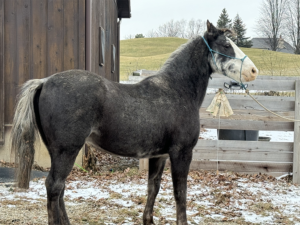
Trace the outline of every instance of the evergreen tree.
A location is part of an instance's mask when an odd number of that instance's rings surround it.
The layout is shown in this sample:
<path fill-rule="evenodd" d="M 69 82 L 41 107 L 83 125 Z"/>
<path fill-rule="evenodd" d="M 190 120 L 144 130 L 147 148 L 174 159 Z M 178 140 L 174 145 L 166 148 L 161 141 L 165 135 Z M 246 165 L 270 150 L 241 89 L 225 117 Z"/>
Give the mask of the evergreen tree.
<path fill-rule="evenodd" d="M 229 19 L 229 16 L 225 8 L 221 11 L 223 12 L 221 13 L 219 18 L 217 22 L 217 27 L 220 28 L 224 28 L 231 29 L 231 19 Z"/>
<path fill-rule="evenodd" d="M 246 31 L 245 25 L 244 25 L 242 20 L 240 16 L 237 14 L 234 20 L 233 25 L 233 31 L 235 32 L 235 36 L 233 39 L 233 40 L 236 44 L 236 45 L 240 47 L 244 47 L 248 48 L 252 47 L 252 40 L 246 40 L 250 38 L 249 37 L 245 37 Z"/>
<path fill-rule="evenodd" d="M 232 20 L 228 18 L 230 17 L 229 16 L 225 8 L 224 8 L 221 13 L 217 22 L 217 26 L 218 28 L 222 28 L 231 29 L 232 27 L 232 22 L 231 24 Z M 232 40 L 234 40 L 234 36 L 233 38 L 232 34 L 227 33 L 226 36 Z"/>

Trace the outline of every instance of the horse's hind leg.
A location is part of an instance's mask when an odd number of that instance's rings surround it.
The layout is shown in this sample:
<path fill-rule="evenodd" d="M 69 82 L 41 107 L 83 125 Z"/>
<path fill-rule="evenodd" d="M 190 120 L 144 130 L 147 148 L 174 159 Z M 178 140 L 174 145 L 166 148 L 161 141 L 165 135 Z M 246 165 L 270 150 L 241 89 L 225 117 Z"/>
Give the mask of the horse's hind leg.
<path fill-rule="evenodd" d="M 69 221 L 65 207 L 64 198 L 65 184 L 64 187 L 60 195 L 59 200 L 60 217 L 61 220 L 60 223 L 64 225 L 68 225 L 70 224 Z"/>
<path fill-rule="evenodd" d="M 177 223 L 177 225 L 187 225 L 186 206 L 187 184 L 187 178 L 189 170 L 189 168 L 192 158 L 192 149 L 186 149 L 186 150 L 170 152 L 171 168 L 172 176 L 174 191 L 174 195 L 176 203 Z"/>
<path fill-rule="evenodd" d="M 153 158 L 149 159 L 149 163 L 148 184 L 148 196 L 146 205 L 145 210 L 143 216 L 143 224 L 146 225 L 154 224 L 153 219 L 153 208 L 155 200 L 156 197 L 159 191 L 160 187 L 161 178 L 165 164 L 166 160 L 166 158 Z"/>
<path fill-rule="evenodd" d="M 52 153 L 51 155 L 51 168 L 46 180 L 47 196 L 48 221 L 48 225 L 70 225 L 69 220 L 65 208 L 64 200 L 63 200 L 65 185 L 65 181 L 71 170 L 73 166 L 77 155 L 80 149 L 74 150 L 68 150 L 56 149 L 48 152 Z"/>

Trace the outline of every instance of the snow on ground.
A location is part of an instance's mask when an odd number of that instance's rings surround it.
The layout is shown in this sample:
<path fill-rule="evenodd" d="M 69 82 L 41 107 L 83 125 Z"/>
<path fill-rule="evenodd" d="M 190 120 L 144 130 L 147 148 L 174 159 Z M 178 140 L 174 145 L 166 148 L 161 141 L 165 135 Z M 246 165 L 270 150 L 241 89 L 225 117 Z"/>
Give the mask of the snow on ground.
<path fill-rule="evenodd" d="M 188 182 L 188 193 L 187 210 L 189 224 L 216 224 L 220 222 L 233 222 L 229 224 L 300 224 L 300 187 L 287 182 L 265 175 L 244 175 L 232 173 L 216 173 L 204 171 L 195 171 L 189 173 Z M 130 225 L 142 223 L 142 213 L 146 202 L 147 186 L 147 178 L 146 174 L 137 173 L 129 176 L 130 170 L 123 172 L 118 172 L 102 176 L 95 176 L 87 175 L 74 177 L 66 183 L 65 199 L 68 211 L 72 211 L 75 206 L 84 208 L 90 205 L 94 208 L 93 214 L 71 214 L 70 219 L 74 220 L 74 216 L 81 217 L 71 224 L 125 224 Z M 7 210 L 16 210 L 20 200 L 27 202 L 25 207 L 46 202 L 46 191 L 44 186 L 45 178 L 30 182 L 30 189 L 25 192 L 21 192 L 11 187 L 0 187 L 0 217 Z M 168 170 L 163 174 L 161 189 L 157 197 L 154 212 L 154 220 L 160 224 L 174 224 L 175 218 L 175 206 L 170 171 Z M 103 222 L 95 223 L 88 222 L 92 218 Z M 46 214 L 46 206 L 40 209 Z M 78 221 L 88 221 L 85 223 L 79 223 Z"/>
<path fill-rule="evenodd" d="M 265 137 L 269 137 L 272 139 L 269 141 L 274 142 L 293 142 L 294 140 L 294 132 L 286 131 L 259 131 L 259 136 Z M 201 138 L 209 140 L 217 140 L 217 129 L 206 129 L 203 131 L 201 131 L 200 136 Z"/>
<path fill-rule="evenodd" d="M 294 132 L 286 131 L 259 131 L 259 136 L 269 137 L 271 138 L 271 142 L 294 142 Z"/>
<path fill-rule="evenodd" d="M 259 131 L 259 136 L 266 137 L 271 137 L 271 142 L 293 142 L 294 140 L 294 132 L 284 131 Z M 200 137 L 204 138 L 202 139 L 217 140 L 217 129 L 206 129 L 205 131 L 201 131 Z M 208 88 L 207 91 L 207 93 L 212 94 L 217 92 L 218 90 L 219 89 Z M 245 91 L 243 90 L 235 90 L 232 92 L 236 94 L 239 93 L 245 93 Z M 250 91 L 250 93 L 256 93 L 259 91 L 253 90 L 255 91 Z M 227 94 L 231 92 L 227 90 Z M 268 91 L 263 91 L 266 92 Z"/>

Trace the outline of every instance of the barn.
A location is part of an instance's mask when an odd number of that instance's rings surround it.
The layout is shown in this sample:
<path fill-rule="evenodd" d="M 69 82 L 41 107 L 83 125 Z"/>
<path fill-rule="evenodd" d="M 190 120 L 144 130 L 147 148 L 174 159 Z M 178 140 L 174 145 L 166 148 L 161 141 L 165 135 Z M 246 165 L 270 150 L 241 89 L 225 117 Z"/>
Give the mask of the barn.
<path fill-rule="evenodd" d="M 20 85 L 30 79 L 37 79 L 46 77 L 58 72 L 71 69 L 84 69 L 94 72 L 111 80 L 118 82 L 119 78 L 120 27 L 120 23 L 123 18 L 131 18 L 130 0 L 0 0 L 0 160 L 13 161 L 14 153 L 10 152 L 8 146 L 8 140 L 11 127 L 16 99 Z M 35 160 L 39 165 L 46 166 L 50 165 L 49 153 L 41 143 L 37 151 Z"/>

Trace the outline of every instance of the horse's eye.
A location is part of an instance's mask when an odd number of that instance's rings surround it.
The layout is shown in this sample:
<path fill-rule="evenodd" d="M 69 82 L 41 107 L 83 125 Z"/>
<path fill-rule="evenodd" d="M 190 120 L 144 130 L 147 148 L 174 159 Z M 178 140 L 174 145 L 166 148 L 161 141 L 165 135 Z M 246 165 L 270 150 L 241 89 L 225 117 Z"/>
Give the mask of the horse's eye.
<path fill-rule="evenodd" d="M 225 44 L 225 48 L 228 48 L 232 45 L 229 44 Z"/>

